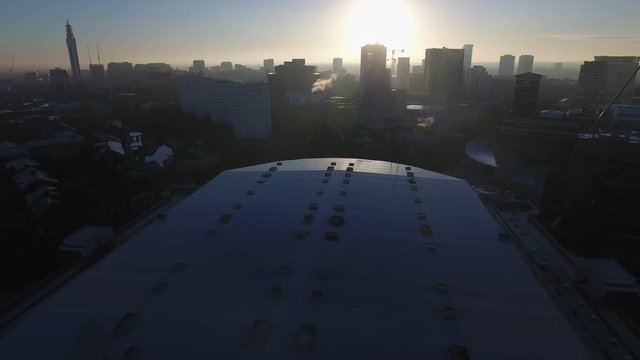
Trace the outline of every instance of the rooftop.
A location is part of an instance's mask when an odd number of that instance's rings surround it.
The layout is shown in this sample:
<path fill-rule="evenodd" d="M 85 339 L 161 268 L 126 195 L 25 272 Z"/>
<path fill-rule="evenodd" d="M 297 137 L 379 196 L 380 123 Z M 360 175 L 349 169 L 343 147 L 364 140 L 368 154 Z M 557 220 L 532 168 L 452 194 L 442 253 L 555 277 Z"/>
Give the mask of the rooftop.
<path fill-rule="evenodd" d="M 66 283 L 9 327 L 0 342 L 0 358 L 84 358 L 102 355 L 119 359 L 134 354 L 151 359 L 178 358 L 319 358 L 422 358 L 521 359 L 587 359 L 592 357 L 579 337 L 513 244 L 499 239 L 500 229 L 466 181 L 402 164 L 368 160 L 327 158 L 283 161 L 223 172 L 188 198 L 168 209 L 156 221 L 138 232 L 116 250 Z"/>

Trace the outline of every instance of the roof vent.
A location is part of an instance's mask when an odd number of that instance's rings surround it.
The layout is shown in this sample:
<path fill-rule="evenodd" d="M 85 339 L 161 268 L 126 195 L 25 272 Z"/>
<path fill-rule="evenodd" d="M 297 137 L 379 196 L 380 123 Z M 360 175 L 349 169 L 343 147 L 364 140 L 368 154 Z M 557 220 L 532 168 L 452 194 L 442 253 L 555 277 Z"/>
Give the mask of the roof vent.
<path fill-rule="evenodd" d="M 273 298 L 281 298 L 283 294 L 283 289 L 280 287 L 275 286 L 271 288 L 270 295 Z"/>
<path fill-rule="evenodd" d="M 428 225 L 421 225 L 420 228 L 420 233 L 425 236 L 432 235 L 432 230 L 430 226 Z"/>
<path fill-rule="evenodd" d="M 248 196 L 253 196 L 255 193 L 255 191 L 253 190 L 248 190 L 246 194 Z"/>
<path fill-rule="evenodd" d="M 272 327 L 269 321 L 265 320 L 256 320 L 253 324 L 250 332 L 248 342 L 253 345 L 259 345 L 264 343 L 269 340 L 272 334 Z"/>
<path fill-rule="evenodd" d="M 418 219 L 422 220 L 426 220 L 426 213 L 418 213 Z"/>
<path fill-rule="evenodd" d="M 337 212 L 344 212 L 345 210 L 345 206 L 341 204 L 337 204 L 339 205 L 335 205 L 333 209 Z"/>
<path fill-rule="evenodd" d="M 275 172 L 277 171 L 277 167 L 270 167 L 268 171 L 271 172 Z"/>
<path fill-rule="evenodd" d="M 138 360 L 142 358 L 141 355 L 142 352 L 140 347 L 132 346 L 131 346 L 124 352 L 124 356 L 123 356 L 125 360 Z"/>
<path fill-rule="evenodd" d="M 415 204 L 420 204 L 422 203 L 422 199 L 420 198 L 415 198 L 414 201 Z"/>
<path fill-rule="evenodd" d="M 316 193 L 316 195 L 320 196 L 324 195 L 324 191 L 322 190 L 318 190 Z"/>
<path fill-rule="evenodd" d="M 438 282 L 435 287 L 436 291 L 440 293 L 448 293 L 449 291 L 448 285 L 446 283 L 442 282 Z"/>
<path fill-rule="evenodd" d="M 413 177 L 415 176 L 413 172 L 407 172 L 407 176 L 411 178 L 415 178 Z"/>
<path fill-rule="evenodd" d="M 408 166 L 406 167 L 405 168 L 406 171 L 410 171 L 413 169 L 409 166 Z"/>
<path fill-rule="evenodd" d="M 206 236 L 209 237 L 215 237 L 218 233 L 219 232 L 215 229 L 211 229 L 207 231 Z"/>
<path fill-rule="evenodd" d="M 264 178 L 269 178 L 273 175 L 270 173 L 263 173 L 261 176 Z"/>
<path fill-rule="evenodd" d="M 327 177 L 331 177 L 331 174 L 333 173 L 329 172 L 325 172 L 324 176 Z"/>
<path fill-rule="evenodd" d="M 242 204 L 238 203 L 236 203 L 232 205 L 232 209 L 234 210 L 238 210 L 242 209 Z"/>
<path fill-rule="evenodd" d="M 319 302 L 322 301 L 324 294 L 322 290 L 312 290 L 310 296 L 311 301 Z"/>
<path fill-rule="evenodd" d="M 348 165 L 351 167 L 355 166 L 356 165 L 352 162 L 351 161 Z"/>
<path fill-rule="evenodd" d="M 348 172 L 353 172 L 353 167 L 349 167 L 345 170 Z"/>
<path fill-rule="evenodd" d="M 318 210 L 319 206 L 319 204 L 317 203 L 311 203 L 308 207 L 309 210 L 312 211 Z"/>
<path fill-rule="evenodd" d="M 284 164 L 281 162 L 277 162 L 276 166 L 277 164 L 277 166 L 281 166 Z"/>
<path fill-rule="evenodd" d="M 340 196 L 345 197 L 347 196 L 347 191 L 343 190 L 341 191 L 340 192 Z"/>
<path fill-rule="evenodd" d="M 448 319 L 452 319 L 456 317 L 456 313 L 454 308 L 446 306 L 441 308 L 440 312 L 443 317 Z"/>
<path fill-rule="evenodd" d="M 184 262 L 179 262 L 175 264 L 173 268 L 174 272 L 181 272 L 186 270 L 187 266 L 188 265 Z"/>
<path fill-rule="evenodd" d="M 225 214 L 220 217 L 219 222 L 222 224 L 227 224 L 232 220 L 233 216 L 230 214 Z"/>
<path fill-rule="evenodd" d="M 329 240 L 330 241 L 339 241 L 339 234 L 336 232 L 326 232 L 325 235 L 325 239 Z"/>
<path fill-rule="evenodd" d="M 313 350 L 314 343 L 316 330 L 316 326 L 309 324 L 303 324 L 297 332 L 295 336 L 295 344 L 298 348 L 309 351 Z"/>
<path fill-rule="evenodd" d="M 334 169 L 334 166 L 329 166 L 328 168 L 327 166 L 327 171 L 334 171 L 335 167 Z"/>
<path fill-rule="evenodd" d="M 331 166 L 336 166 L 336 162 L 331 162 Z"/>
<path fill-rule="evenodd" d="M 450 346 L 448 351 L 450 360 L 468 360 L 470 359 L 467 347 L 466 346 L 456 345 L 452 345 L 454 346 Z"/>
<path fill-rule="evenodd" d="M 305 225 L 310 225 L 312 224 L 314 220 L 314 216 L 309 214 L 308 214 L 304 216 L 302 222 Z"/>
<path fill-rule="evenodd" d="M 297 231 L 295 236 L 296 236 L 297 239 L 302 240 L 306 238 L 309 234 L 309 232 L 305 230 L 301 230 Z"/>
<path fill-rule="evenodd" d="M 140 315 L 135 312 L 130 312 L 125 314 L 115 326 L 113 330 L 114 333 L 122 334 L 132 329 L 139 321 Z"/>
<path fill-rule="evenodd" d="M 345 221 L 343 217 L 339 215 L 333 215 L 328 219 L 327 223 L 332 226 L 339 227 L 345 225 Z"/>

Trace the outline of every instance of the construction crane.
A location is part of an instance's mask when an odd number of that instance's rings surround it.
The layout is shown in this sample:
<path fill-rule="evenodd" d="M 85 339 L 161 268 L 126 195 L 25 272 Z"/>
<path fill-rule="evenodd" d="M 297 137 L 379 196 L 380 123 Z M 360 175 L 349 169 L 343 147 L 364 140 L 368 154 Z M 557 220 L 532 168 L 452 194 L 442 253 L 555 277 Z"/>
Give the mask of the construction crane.
<path fill-rule="evenodd" d="M 90 66 L 94 65 L 92 64 L 92 60 L 89 47 L 88 45 L 87 48 L 88 55 L 90 62 Z"/>
<path fill-rule="evenodd" d="M 402 53 L 402 55 L 405 51 L 405 49 L 397 50 L 399 49 L 394 49 L 392 50 L 392 54 L 391 61 L 392 65 L 396 63 L 397 62 L 396 53 Z"/>
<path fill-rule="evenodd" d="M 101 65 L 102 65 L 100 55 L 99 46 L 99 42 L 97 45 L 97 50 L 98 64 Z"/>

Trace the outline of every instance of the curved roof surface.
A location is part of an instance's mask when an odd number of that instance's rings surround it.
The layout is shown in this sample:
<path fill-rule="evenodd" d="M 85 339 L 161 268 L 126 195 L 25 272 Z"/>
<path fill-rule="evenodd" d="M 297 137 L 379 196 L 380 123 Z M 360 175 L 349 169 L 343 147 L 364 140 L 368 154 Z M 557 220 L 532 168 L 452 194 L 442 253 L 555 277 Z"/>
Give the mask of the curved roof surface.
<path fill-rule="evenodd" d="M 141 230 L 116 250 L 54 292 L 12 326 L 0 343 L 0 358 L 83 358 L 100 353 L 111 357 L 136 356 L 146 359 L 254 359 L 258 358 L 345 359 L 441 359 L 467 355 L 473 359 L 591 359 L 581 340 L 512 244 L 498 239 L 498 226 L 466 181 L 401 164 L 370 160 L 325 158 L 277 162 L 223 172 L 188 198 L 168 210 L 165 216 Z"/>

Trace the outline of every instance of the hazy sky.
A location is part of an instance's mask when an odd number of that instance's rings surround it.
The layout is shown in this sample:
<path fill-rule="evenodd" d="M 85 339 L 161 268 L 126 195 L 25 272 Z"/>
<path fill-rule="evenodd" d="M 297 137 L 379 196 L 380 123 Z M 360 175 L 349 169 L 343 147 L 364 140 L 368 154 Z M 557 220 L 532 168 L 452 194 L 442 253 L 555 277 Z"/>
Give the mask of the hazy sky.
<path fill-rule="evenodd" d="M 359 47 L 365 43 L 377 41 L 395 49 L 406 49 L 405 56 L 410 56 L 413 63 L 419 63 L 428 47 L 460 47 L 466 43 L 474 44 L 474 61 L 495 62 L 501 54 L 534 54 L 537 61 L 584 61 L 600 54 L 615 55 L 640 55 L 640 0 L 402 0 L 392 1 L 370 0 L 328 0 L 316 1 L 294 0 L 101 0 L 4 0 L 0 13 L 0 72 L 8 69 L 12 56 L 16 57 L 16 66 L 46 68 L 55 65 L 68 66 L 64 29 L 65 19 L 70 18 L 77 39 L 81 65 L 85 69 L 88 63 L 86 47 L 90 45 L 94 62 L 97 58 L 95 47 L 100 42 L 102 62 L 129 61 L 134 63 L 167 62 L 180 67 L 196 58 L 203 58 L 209 66 L 224 60 L 247 64 L 257 64 L 264 58 L 275 58 L 277 63 L 295 57 L 303 57 L 314 63 L 329 63 L 333 57 L 343 57 L 346 62 L 359 62 Z"/>

